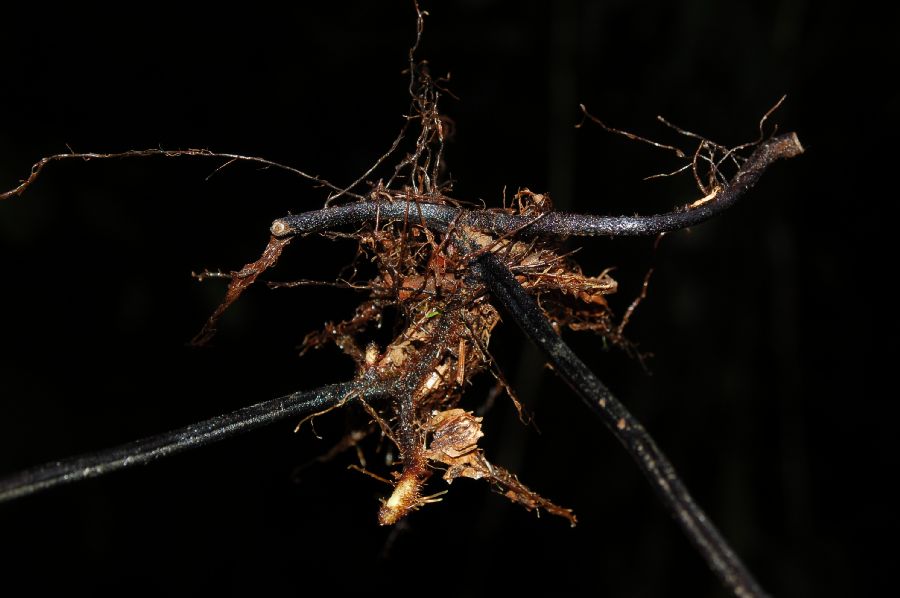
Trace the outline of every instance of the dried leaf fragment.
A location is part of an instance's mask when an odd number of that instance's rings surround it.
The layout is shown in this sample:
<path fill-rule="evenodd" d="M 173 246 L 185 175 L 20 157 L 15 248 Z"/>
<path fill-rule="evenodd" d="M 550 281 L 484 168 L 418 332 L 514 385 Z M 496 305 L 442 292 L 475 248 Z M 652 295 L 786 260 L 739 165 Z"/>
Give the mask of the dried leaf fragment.
<path fill-rule="evenodd" d="M 204 345 L 215 335 L 217 322 L 224 313 L 240 296 L 245 290 L 255 282 L 259 275 L 276 263 L 284 249 L 292 241 L 291 237 L 278 238 L 272 235 L 261 257 L 257 260 L 246 265 L 239 271 L 231 273 L 231 280 L 225 298 L 206 322 L 201 330 L 191 341 L 191 345 L 198 346 Z"/>
<path fill-rule="evenodd" d="M 514 474 L 487 461 L 481 449 L 477 447 L 478 440 L 484 436 L 481 426 L 482 418 L 462 409 L 457 408 L 433 413 L 425 428 L 432 433 L 432 440 L 425 453 L 426 459 L 448 466 L 443 477 L 449 483 L 458 478 L 487 479 L 493 483 L 505 497 L 530 511 L 542 509 L 551 514 L 567 519 L 573 527 L 578 522 L 571 509 L 561 507 L 539 495 L 522 484 Z"/>

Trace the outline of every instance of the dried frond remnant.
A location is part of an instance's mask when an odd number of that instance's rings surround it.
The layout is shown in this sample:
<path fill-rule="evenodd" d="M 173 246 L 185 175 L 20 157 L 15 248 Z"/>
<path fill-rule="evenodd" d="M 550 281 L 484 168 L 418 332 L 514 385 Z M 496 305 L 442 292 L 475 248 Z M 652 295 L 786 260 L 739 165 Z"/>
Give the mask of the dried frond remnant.
<path fill-rule="evenodd" d="M 424 456 L 431 461 L 447 466 L 443 478 L 449 483 L 459 478 L 487 479 L 508 499 L 523 506 L 530 511 L 535 510 L 539 513 L 541 509 L 551 514 L 567 519 L 573 527 L 578 522 L 571 509 L 563 508 L 544 498 L 521 483 L 516 476 L 503 468 L 489 463 L 477 443 L 484 435 L 481 426 L 482 418 L 462 409 L 452 409 L 441 412 L 434 412 L 426 428 L 433 436 Z"/>
<path fill-rule="evenodd" d="M 480 468 L 472 467 L 472 456 L 480 452 L 477 446 L 478 440 L 484 436 L 481 426 L 482 418 L 462 409 L 457 408 L 444 411 L 434 411 L 426 424 L 426 431 L 433 435 L 425 454 L 428 459 L 450 466 L 443 476 L 449 482 L 458 477 L 469 477 L 475 479 L 483 477 L 479 472 Z"/>
<path fill-rule="evenodd" d="M 192 339 L 191 344 L 201 346 L 207 343 L 215 334 L 218 321 L 224 313 L 240 296 L 248 287 L 252 285 L 263 272 L 275 264 L 290 241 L 290 237 L 280 238 L 273 236 L 259 259 L 246 265 L 240 270 L 230 274 L 231 281 L 224 299 L 207 321 L 199 333 Z M 198 278 L 204 278 L 201 274 Z"/>
<path fill-rule="evenodd" d="M 359 369 L 370 364 L 370 360 L 374 360 L 374 357 L 368 358 L 369 348 L 364 352 L 357 343 L 356 336 L 363 332 L 371 322 L 381 323 L 384 306 L 382 302 L 377 300 L 371 300 L 362 303 L 356 308 L 354 316 L 350 319 L 339 323 L 327 322 L 322 330 L 308 333 L 300 345 L 300 357 L 312 349 L 317 349 L 328 343 L 334 343 L 340 350 L 353 359 Z"/>

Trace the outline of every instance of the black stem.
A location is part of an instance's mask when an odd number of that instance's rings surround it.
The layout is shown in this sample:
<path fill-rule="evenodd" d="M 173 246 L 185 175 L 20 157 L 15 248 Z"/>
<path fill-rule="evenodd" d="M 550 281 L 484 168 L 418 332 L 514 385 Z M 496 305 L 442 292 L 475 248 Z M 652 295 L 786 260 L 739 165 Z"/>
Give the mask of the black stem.
<path fill-rule="evenodd" d="M 612 217 L 554 212 L 546 213 L 538 219 L 532 216 L 517 215 L 488 210 L 465 210 L 443 204 L 421 203 L 411 206 L 409 201 L 380 202 L 370 201 L 323 209 L 284 217 L 274 221 L 271 230 L 276 237 L 319 232 L 341 226 L 356 225 L 375 220 L 397 220 L 408 219 L 412 222 L 421 222 L 434 229 L 445 230 L 455 221 L 458 225 L 497 235 L 514 234 L 530 236 L 650 236 L 682 229 L 702 223 L 733 206 L 758 180 L 767 167 L 778 159 L 793 157 L 804 151 L 794 132 L 771 139 L 759 145 L 728 184 L 718 190 L 715 195 L 696 207 L 651 216 L 618 216 Z"/>
<path fill-rule="evenodd" d="M 0 480 L 0 502 L 22 497 L 50 488 L 103 475 L 177 454 L 187 450 L 201 447 L 286 419 L 329 408 L 348 398 L 359 395 L 372 397 L 383 394 L 383 388 L 364 380 L 326 386 L 312 391 L 300 392 L 263 402 L 162 434 L 124 444 L 117 447 L 49 463 L 22 471 Z"/>
<path fill-rule="evenodd" d="M 748 570 L 701 509 L 696 504 L 669 461 L 643 427 L 579 358 L 554 330 L 534 299 L 528 295 L 507 267 L 493 254 L 486 253 L 473 262 L 473 271 L 487 286 L 492 294 L 506 309 L 509 315 L 547 357 L 554 369 L 571 387 L 592 411 L 597 414 L 634 459 L 690 540 L 700 552 L 710 567 L 737 597 L 761 597 L 766 595 Z"/>

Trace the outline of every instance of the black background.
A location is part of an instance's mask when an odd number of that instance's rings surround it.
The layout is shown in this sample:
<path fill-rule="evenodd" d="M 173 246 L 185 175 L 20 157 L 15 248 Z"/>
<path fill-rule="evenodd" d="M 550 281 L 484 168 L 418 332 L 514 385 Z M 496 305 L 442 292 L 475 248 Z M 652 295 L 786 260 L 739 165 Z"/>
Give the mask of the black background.
<path fill-rule="evenodd" d="M 897 326 L 885 286 L 891 280 L 889 194 L 876 191 L 894 175 L 883 148 L 896 133 L 897 94 L 885 85 L 898 69 L 890 14 L 848 12 L 837 2 L 690 2 L 430 2 L 421 55 L 437 74 L 453 74 L 443 109 L 457 124 L 447 155 L 457 197 L 499 205 L 504 187 L 547 191 L 566 209 L 598 213 L 653 213 L 699 197 L 689 178 L 643 182 L 642 177 L 677 167 L 673 156 L 590 128 L 575 130 L 580 102 L 613 125 L 672 142 L 679 139 L 653 121 L 657 113 L 727 145 L 753 139 L 759 117 L 785 92 L 789 98 L 773 120 L 800 135 L 808 154 L 772 167 L 747 201 L 711 223 L 666 238 L 655 255 L 650 240 L 586 240 L 579 260 L 590 274 L 614 265 L 621 291 L 613 306 L 622 313 L 651 263 L 657 267 L 648 298 L 634 317 L 629 336 L 653 354 L 651 373 L 589 336 L 569 335 L 574 347 L 655 435 L 706 510 L 769 591 L 782 596 L 865 594 L 889 580 L 895 554 L 879 545 L 898 534 L 896 505 L 885 485 L 898 465 L 893 441 L 895 395 L 885 389 Z M 320 439 L 288 422 L 154 465 L 63 488 L 0 506 L 0 564 L 5 586 L 19 580 L 33 590 L 56 586 L 106 592 L 283 591 L 307 594 L 315 582 L 336 590 L 483 594 L 549 585 L 566 594 L 580 589 L 613 596 L 719 595 L 723 593 L 616 442 L 529 351 L 517 331 L 506 325 L 491 341 L 499 362 L 532 408 L 540 431 L 520 426 L 508 402 L 500 402 L 485 420 L 487 456 L 548 497 L 577 511 L 579 527 L 525 512 L 476 482 L 458 481 L 442 502 L 419 511 L 395 534 L 375 523 L 381 484 L 347 469 L 355 455 L 294 472 L 337 440 L 346 420 L 340 413 L 318 419 Z M 298 359 L 294 348 L 306 332 L 351 313 L 357 295 L 336 289 L 252 290 L 226 316 L 214 346 L 201 351 L 185 346 L 223 294 L 223 283 L 192 281 L 191 270 L 237 268 L 260 254 L 272 218 L 321 206 L 325 193 L 283 172 L 236 164 L 206 180 L 221 160 L 158 159 L 54 163 L 25 195 L 0 203 L 0 473 L 146 436 L 282 394 L 349 378 L 351 363 L 332 348 Z M 61 152 L 195 147 L 265 156 L 344 184 L 352 181 L 389 147 L 407 108 L 406 52 L 414 35 L 411 3 L 335 2 L 289 8 L 198 9 L 152 5 L 123 12 L 75 6 L 4 12 L 0 52 L 0 188 L 11 188 L 40 156 Z M 292 245 L 270 278 L 331 278 L 352 257 L 354 246 L 310 239 Z M 466 406 L 478 406 L 487 388 L 474 387 Z"/>

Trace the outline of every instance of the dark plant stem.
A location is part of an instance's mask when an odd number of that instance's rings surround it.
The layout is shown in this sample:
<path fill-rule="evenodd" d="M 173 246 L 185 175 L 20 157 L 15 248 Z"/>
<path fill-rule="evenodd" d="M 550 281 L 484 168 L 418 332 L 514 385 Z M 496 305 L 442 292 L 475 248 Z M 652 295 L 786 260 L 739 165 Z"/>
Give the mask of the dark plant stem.
<path fill-rule="evenodd" d="M 384 394 L 385 389 L 373 381 L 362 378 L 356 381 L 327 386 L 311 391 L 299 392 L 260 403 L 162 434 L 121 445 L 113 448 L 49 463 L 20 472 L 0 480 L 0 502 L 22 497 L 47 489 L 144 464 L 188 450 L 205 446 L 288 418 L 300 416 L 327 409 L 355 396 L 376 397 Z"/>
<path fill-rule="evenodd" d="M 605 424 L 633 458 L 688 537 L 721 580 L 737 597 L 761 597 L 766 595 L 748 570 L 701 509 L 696 504 L 669 461 L 643 427 L 579 358 L 554 330 L 533 298 L 527 294 L 507 267 L 494 254 L 486 253 L 472 263 L 474 273 L 484 282 L 492 294 L 505 308 L 508 314 L 548 358 L 554 369 Z"/>
<path fill-rule="evenodd" d="M 804 151 L 795 133 L 789 133 L 760 144 L 745 162 L 729 183 L 718 190 L 714 197 L 695 207 L 649 216 L 618 216 L 612 217 L 554 212 L 544 214 L 539 218 L 487 210 L 465 210 L 444 204 L 420 203 L 411 206 L 408 201 L 382 202 L 368 201 L 287 216 L 274 221 L 270 230 L 276 236 L 281 237 L 293 234 L 309 234 L 348 225 L 358 225 L 378 219 L 387 220 L 408 220 L 413 223 L 419 222 L 434 229 L 445 230 L 453 223 L 496 235 L 515 234 L 526 236 L 651 236 L 697 225 L 732 207 L 758 180 L 767 167 L 779 159 L 797 156 Z"/>

